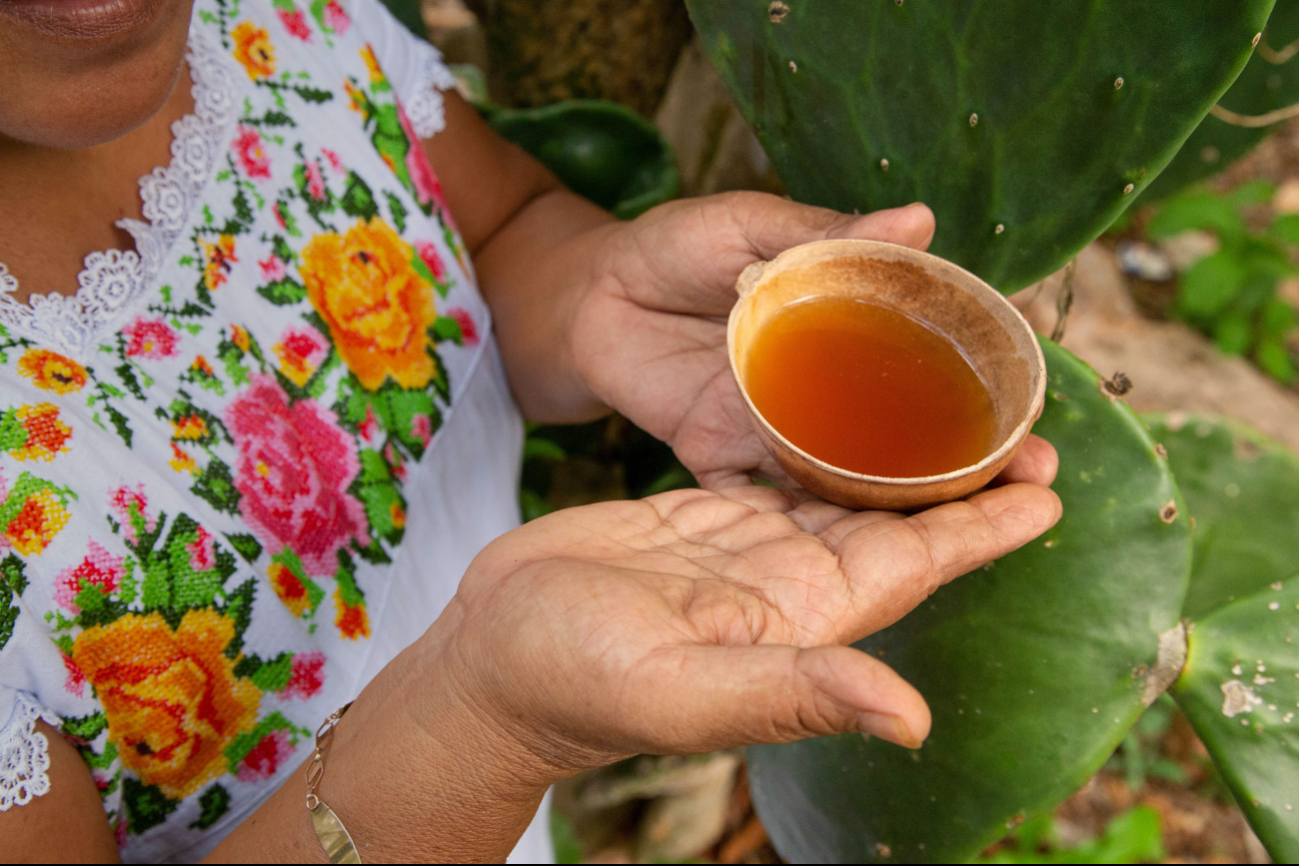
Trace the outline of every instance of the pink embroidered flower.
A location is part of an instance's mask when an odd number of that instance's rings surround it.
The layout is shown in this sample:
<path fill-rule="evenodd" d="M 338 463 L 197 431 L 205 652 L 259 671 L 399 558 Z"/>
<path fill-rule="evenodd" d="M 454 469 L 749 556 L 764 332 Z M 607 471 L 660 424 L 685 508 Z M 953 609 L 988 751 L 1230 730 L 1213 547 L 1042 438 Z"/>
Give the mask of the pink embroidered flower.
<path fill-rule="evenodd" d="M 424 414 L 418 414 L 413 417 L 411 427 L 411 435 L 420 440 L 426 447 L 431 440 L 433 433 L 432 425 L 430 417 Z"/>
<path fill-rule="evenodd" d="M 417 241 L 414 246 L 420 258 L 429 269 L 436 281 L 441 282 L 447 271 L 434 243 L 430 241 Z"/>
<path fill-rule="evenodd" d="M 80 592 L 93 585 L 106 595 L 117 591 L 125 573 L 124 558 L 115 556 L 91 539 L 88 543 L 88 553 L 78 565 L 67 568 L 55 577 L 54 601 L 75 615 L 81 611 L 75 600 Z"/>
<path fill-rule="evenodd" d="M 310 42 L 312 33 L 301 10 L 295 6 L 291 9 L 277 9 L 276 12 L 286 31 L 291 35 L 305 42 Z"/>
<path fill-rule="evenodd" d="M 252 748 L 240 763 L 236 774 L 240 781 L 251 782 L 269 779 L 277 772 L 282 762 L 296 751 L 290 740 L 288 732 L 283 730 L 277 730 L 266 734 L 258 744 Z"/>
<path fill-rule="evenodd" d="M 327 149 L 322 149 L 322 153 L 326 158 L 335 172 L 342 174 L 346 173 L 346 169 L 341 159 L 335 151 Z"/>
<path fill-rule="evenodd" d="M 64 687 L 67 692 L 79 698 L 83 696 L 86 678 L 84 673 L 69 656 L 61 653 L 61 658 L 65 668 L 66 676 Z"/>
<path fill-rule="evenodd" d="M 122 528 L 123 535 L 128 542 L 135 543 L 138 539 L 136 530 L 138 526 L 143 528 L 146 533 L 151 532 L 156 528 L 156 519 L 148 515 L 146 511 L 148 503 L 141 484 L 132 489 L 124 484 L 109 494 L 109 506 Z"/>
<path fill-rule="evenodd" d="M 318 331 L 310 327 L 289 327 L 281 336 L 279 341 L 272 348 L 281 363 L 281 373 L 299 387 L 304 387 L 328 355 L 329 345 Z"/>
<path fill-rule="evenodd" d="M 464 308 L 456 307 L 448 310 L 447 314 L 455 320 L 460 327 L 464 344 L 468 346 L 477 346 L 480 340 L 474 321 L 468 311 Z"/>
<path fill-rule="evenodd" d="M 285 263 L 275 255 L 273 254 L 266 259 L 258 262 L 262 275 L 263 279 L 269 282 L 277 282 L 283 279 L 286 275 L 286 270 Z"/>
<path fill-rule="evenodd" d="M 339 35 L 345 34 L 351 23 L 350 18 L 337 0 L 330 0 L 324 6 L 322 18 L 326 26 Z"/>
<path fill-rule="evenodd" d="M 197 536 L 194 541 L 184 547 L 190 556 L 190 566 L 195 572 L 211 571 L 216 565 L 214 536 L 200 525 L 196 530 Z"/>
<path fill-rule="evenodd" d="M 373 445 L 379 438 L 380 430 L 378 422 L 371 405 L 367 404 L 365 417 L 359 426 L 359 433 L 363 442 L 367 445 Z"/>
<path fill-rule="evenodd" d="M 310 160 L 305 163 L 305 175 L 307 180 L 309 193 L 315 200 L 323 200 L 325 197 L 325 185 L 319 164 L 316 160 Z"/>
<path fill-rule="evenodd" d="M 241 492 L 240 511 L 248 525 L 273 556 L 287 546 L 301 559 L 309 575 L 332 575 L 338 568 L 336 552 L 354 538 L 362 545 L 369 545 L 363 507 L 347 490 L 360 469 L 354 440 L 338 428 L 336 415 L 310 398 L 291 404 L 277 382 L 266 374 L 253 375 L 252 382 L 225 410 L 225 421 L 234 438 L 238 452 L 235 486 Z"/>
<path fill-rule="evenodd" d="M 445 205 L 440 184 L 431 166 L 410 120 L 400 102 L 397 106 L 400 123 L 410 143 L 405 159 L 407 169 L 421 205 L 435 204 L 450 224 L 450 216 Z"/>
<path fill-rule="evenodd" d="M 128 357 L 142 357 L 155 360 L 174 356 L 177 352 L 178 337 L 174 330 L 162 318 L 148 319 L 141 316 L 123 328 L 122 333 L 126 340 L 125 352 Z"/>
<path fill-rule="evenodd" d="M 323 686 L 323 671 L 325 656 L 322 652 L 312 651 L 293 655 L 289 681 L 278 693 L 282 699 L 296 698 L 306 700 L 315 696 Z"/>
<path fill-rule="evenodd" d="M 251 178 L 259 180 L 270 179 L 271 175 L 269 157 L 266 152 L 260 135 L 255 129 L 240 126 L 234 144 L 234 149 L 238 160 L 244 172 Z"/>

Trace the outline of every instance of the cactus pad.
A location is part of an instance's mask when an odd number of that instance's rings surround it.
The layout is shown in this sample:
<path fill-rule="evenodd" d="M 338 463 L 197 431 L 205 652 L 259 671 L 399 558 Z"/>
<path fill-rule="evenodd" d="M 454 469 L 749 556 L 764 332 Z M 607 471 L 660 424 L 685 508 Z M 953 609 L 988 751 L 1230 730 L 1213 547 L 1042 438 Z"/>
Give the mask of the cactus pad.
<path fill-rule="evenodd" d="M 1056 270 L 1105 228 L 1161 170 L 1238 75 L 1270 13 L 1274 0 L 1155 0 L 1148 2 L 1043 3 L 1038 0 L 908 0 L 686 0 L 709 55 L 794 198 L 851 213 L 925 200 L 936 212 L 938 228 L 931 251 L 968 268 L 1004 291 L 1014 290 Z"/>
<path fill-rule="evenodd" d="M 1096 374 L 1066 351 L 1045 342 L 1050 377 L 1046 411 L 1034 430 L 1056 445 L 1062 461 L 1054 488 L 1064 502 L 1064 519 L 1042 539 L 944 588 L 894 626 L 857 645 L 885 660 L 917 687 L 929 702 L 935 720 L 929 741 L 917 752 L 851 735 L 748 750 L 754 803 L 779 852 L 792 862 L 956 862 L 968 859 L 1022 821 L 1050 808 L 1077 789 L 1108 757 L 1145 707 L 1176 675 L 1183 646 L 1177 621 L 1190 568 L 1190 529 L 1171 474 L 1140 421 L 1126 406 L 1103 395 Z M 1160 666 L 1161 635 L 1176 664 Z"/>

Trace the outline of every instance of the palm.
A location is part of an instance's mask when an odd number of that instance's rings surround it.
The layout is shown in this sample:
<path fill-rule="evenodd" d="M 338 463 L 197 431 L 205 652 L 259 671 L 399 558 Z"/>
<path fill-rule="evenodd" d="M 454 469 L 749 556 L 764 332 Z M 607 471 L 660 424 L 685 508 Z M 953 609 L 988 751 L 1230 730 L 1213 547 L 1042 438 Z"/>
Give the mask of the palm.
<path fill-rule="evenodd" d="M 554 759 L 580 766 L 639 751 L 694 751 L 734 744 L 736 736 L 723 725 L 720 706 L 704 719 L 698 707 L 724 704 L 728 695 L 752 694 L 752 677 L 769 677 L 785 686 L 797 666 L 825 666 L 835 652 L 852 657 L 843 670 L 831 665 L 819 673 L 825 693 L 811 700 L 859 706 L 869 699 L 891 708 L 896 717 L 924 715 L 923 700 L 881 663 L 841 646 L 884 627 L 902 616 L 941 584 L 1029 540 L 1055 520 L 1059 507 L 1051 493 L 1034 485 L 1010 485 L 909 518 L 882 512 L 855 513 L 815 500 L 796 504 L 789 494 L 758 486 L 718 492 L 679 491 L 636 502 L 607 503 L 560 512 L 532 523 L 490 545 L 466 575 L 459 596 L 469 617 L 481 610 L 473 655 L 508 656 L 511 663 L 475 663 L 475 668 L 501 672 L 486 692 L 515 701 L 502 714 L 527 718 L 553 732 Z M 837 729 L 814 721 L 816 714 L 834 715 L 803 696 L 799 707 L 774 706 L 788 699 L 785 689 L 770 690 L 772 730 L 757 739 L 785 739 Z M 600 747 L 598 758 L 562 754 L 576 742 Z M 491 609 L 491 626 L 480 626 Z M 681 706 L 694 708 L 683 720 Z"/>
<path fill-rule="evenodd" d="M 595 394 L 647 431 L 671 444 L 684 465 L 708 488 L 718 489 L 746 483 L 750 474 L 775 479 L 781 473 L 753 432 L 727 359 L 725 319 L 735 301 L 734 282 L 747 264 L 770 258 L 789 246 L 825 237 L 863 237 L 924 246 L 933 230 L 932 215 L 924 208 L 885 211 L 857 219 L 759 194 L 736 194 L 677 203 L 651 211 L 615 238 L 597 265 L 594 288 L 576 318 L 574 343 L 579 365 Z"/>

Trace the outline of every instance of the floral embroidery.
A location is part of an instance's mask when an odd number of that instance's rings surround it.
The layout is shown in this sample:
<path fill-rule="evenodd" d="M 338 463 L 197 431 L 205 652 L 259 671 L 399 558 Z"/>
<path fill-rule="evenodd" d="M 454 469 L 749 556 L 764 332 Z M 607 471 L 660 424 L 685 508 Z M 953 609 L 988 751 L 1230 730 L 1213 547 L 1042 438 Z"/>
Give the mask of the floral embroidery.
<path fill-rule="evenodd" d="M 277 16 L 288 33 L 304 42 L 310 43 L 312 34 L 310 29 L 301 10 L 289 0 L 273 0 Z"/>
<path fill-rule="evenodd" d="M 341 35 L 345 34 L 350 26 L 351 20 L 343 8 L 337 0 L 328 0 L 324 5 L 319 16 L 323 27 L 331 32 Z M 320 0 L 314 0 L 312 7 L 314 11 Z"/>
<path fill-rule="evenodd" d="M 203 251 L 205 262 L 203 279 L 208 292 L 213 292 L 226 281 L 234 262 L 239 261 L 235 254 L 235 240 L 231 235 L 223 234 L 214 242 L 200 239 L 200 245 Z"/>
<path fill-rule="evenodd" d="M 42 349 L 29 349 L 20 360 L 18 367 L 20 374 L 33 380 L 34 384 L 39 388 L 59 394 L 68 394 L 79 390 L 87 384 L 87 372 L 81 365 L 57 353 Z"/>
<path fill-rule="evenodd" d="M 140 357 L 156 360 L 175 356 L 178 339 L 174 330 L 161 318 L 147 319 L 142 316 L 137 318 L 121 331 L 126 340 L 125 354 L 131 358 Z"/>
<path fill-rule="evenodd" d="M 305 700 L 312 698 L 320 691 L 323 685 L 323 672 L 325 657 L 323 653 L 313 651 L 297 654 L 293 657 L 288 683 L 278 692 L 281 698 L 294 698 Z"/>
<path fill-rule="evenodd" d="M 66 505 L 75 496 L 70 491 L 24 471 L 0 504 L 0 526 L 4 526 L 4 535 L 0 542 L 0 551 L 7 546 L 25 556 L 39 555 L 45 550 L 70 518 Z M 0 481 L 0 496 L 5 492 Z"/>
<path fill-rule="evenodd" d="M 264 147 L 260 134 L 254 129 L 241 125 L 234 143 L 236 157 L 242 169 L 247 176 L 256 180 L 267 180 L 271 178 L 270 159 Z"/>
<path fill-rule="evenodd" d="M 72 429 L 60 419 L 58 408 L 49 402 L 33 405 L 25 405 L 6 413 L 0 412 L 0 449 L 7 452 L 20 461 L 52 461 L 57 454 L 68 450 L 67 443 L 72 434 Z"/>
<path fill-rule="evenodd" d="M 118 591 L 125 573 L 125 559 L 114 555 L 91 539 L 88 543 L 88 553 L 79 565 L 64 570 L 55 579 L 54 601 L 75 615 L 82 612 L 78 600 L 84 592 L 90 592 L 85 598 L 92 599 L 97 595 L 110 595 Z"/>
<path fill-rule="evenodd" d="M 405 388 L 418 388 L 426 386 L 436 373 L 433 357 L 426 351 L 434 342 L 428 331 L 436 317 L 432 281 L 419 272 L 428 270 L 410 247 L 383 220 L 378 218 L 358 223 L 344 235 L 330 234 L 316 236 L 303 251 L 301 271 L 310 301 L 328 325 L 339 355 L 366 389 L 375 390 L 389 377 Z"/>
<path fill-rule="evenodd" d="M 241 494 L 240 513 L 261 542 L 273 553 L 287 546 L 300 557 L 310 575 L 329 575 L 338 567 L 336 553 L 352 540 L 368 546 L 363 507 L 347 490 L 360 470 L 354 444 L 338 427 L 334 413 L 310 399 L 291 404 L 283 390 L 272 378 L 260 374 L 227 408 L 225 418 L 239 452 L 235 484 Z"/>
<path fill-rule="evenodd" d="M 466 309 L 458 307 L 449 310 L 448 315 L 459 327 L 463 344 L 467 346 L 477 346 L 480 341 L 475 323 Z"/>
<path fill-rule="evenodd" d="M 250 78 L 255 80 L 269 78 L 276 70 L 275 52 L 267 31 L 249 21 L 245 21 L 234 28 L 231 34 L 235 44 L 234 57 L 244 68 Z"/>
<path fill-rule="evenodd" d="M 312 376 L 325 360 L 329 351 L 329 345 L 318 331 L 309 327 L 296 327 L 287 329 L 272 349 L 281 362 L 281 373 L 298 387 L 304 387 Z"/>

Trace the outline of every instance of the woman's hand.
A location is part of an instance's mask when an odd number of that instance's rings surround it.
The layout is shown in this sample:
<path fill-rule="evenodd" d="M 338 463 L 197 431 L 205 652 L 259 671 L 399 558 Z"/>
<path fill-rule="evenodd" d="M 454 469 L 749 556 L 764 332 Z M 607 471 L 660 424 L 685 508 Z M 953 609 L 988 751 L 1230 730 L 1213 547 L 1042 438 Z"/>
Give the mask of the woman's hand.
<path fill-rule="evenodd" d="M 752 262 L 771 259 L 790 246 L 831 237 L 881 240 L 924 249 L 933 237 L 935 219 L 927 207 L 920 205 L 857 216 L 802 205 L 762 193 L 734 193 L 671 203 L 653 210 L 610 235 L 596 257 L 588 291 L 574 318 L 572 336 L 575 364 L 595 397 L 673 447 L 682 462 L 706 488 L 719 489 L 748 483 L 750 473 L 774 480 L 782 474 L 755 434 L 730 368 L 726 348 L 726 318 L 736 300 L 735 285 L 739 273 Z"/>
<path fill-rule="evenodd" d="M 856 513 L 793 493 L 755 485 L 722 491 L 682 490 L 631 502 L 606 503 L 565 510 L 534 521 L 492 543 L 472 564 L 451 607 L 427 638 L 437 644 L 437 680 L 452 686 L 484 725 L 534 760 L 517 760 L 518 773 L 547 782 L 636 753 L 691 753 L 743 744 L 780 742 L 856 730 L 916 749 L 928 734 L 931 719 L 923 697 L 882 662 L 846 645 L 895 622 L 943 584 L 1030 541 L 1057 521 L 1061 504 L 1048 488 L 1057 464 L 1052 446 L 1034 437 L 1019 454 L 1009 475 L 1032 483 L 1009 483 L 911 517 L 883 512 Z"/>

